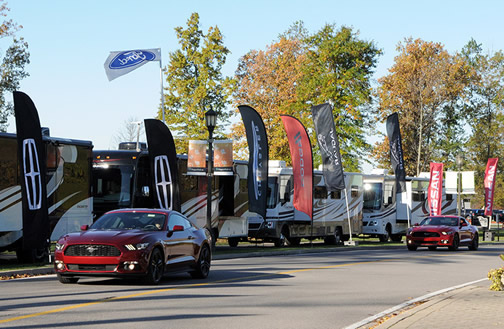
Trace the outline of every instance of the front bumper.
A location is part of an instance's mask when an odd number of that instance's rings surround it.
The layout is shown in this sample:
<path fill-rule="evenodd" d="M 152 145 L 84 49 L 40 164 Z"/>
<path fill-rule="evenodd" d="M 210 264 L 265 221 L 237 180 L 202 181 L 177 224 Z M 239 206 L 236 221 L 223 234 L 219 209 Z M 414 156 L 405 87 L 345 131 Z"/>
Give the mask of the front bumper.
<path fill-rule="evenodd" d="M 130 276 L 145 275 L 148 270 L 148 253 L 145 249 L 138 251 L 128 251 L 122 252 L 118 257 L 90 256 L 68 256 L 64 255 L 63 251 L 56 251 L 55 254 L 54 268 L 56 273 L 61 275 L 68 276 Z"/>
<path fill-rule="evenodd" d="M 409 235 L 406 238 L 407 245 L 411 246 L 415 246 L 419 247 L 423 246 L 427 247 L 431 246 L 442 247 L 447 247 L 452 245 L 453 241 L 453 235 L 442 236 L 438 237 L 413 237 Z"/>

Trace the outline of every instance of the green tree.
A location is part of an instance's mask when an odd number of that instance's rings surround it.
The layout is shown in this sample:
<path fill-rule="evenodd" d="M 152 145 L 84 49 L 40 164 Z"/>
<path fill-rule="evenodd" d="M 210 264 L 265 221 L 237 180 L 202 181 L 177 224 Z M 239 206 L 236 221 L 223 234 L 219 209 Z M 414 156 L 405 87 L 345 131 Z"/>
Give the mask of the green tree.
<path fill-rule="evenodd" d="M 215 132 L 216 136 L 222 135 L 222 131 L 228 123 L 231 113 L 226 107 L 230 102 L 230 97 L 234 83 L 231 78 L 223 77 L 221 70 L 230 51 L 223 44 L 223 36 L 217 26 L 209 28 L 206 34 L 200 29 L 199 14 L 193 13 L 187 22 L 187 28 L 179 27 L 175 28 L 181 48 L 171 53 L 165 73 L 167 84 L 164 95 L 165 103 L 165 116 L 167 123 L 176 140 L 178 154 L 187 152 L 188 139 L 206 139 L 208 135 L 204 120 L 204 113 L 212 108 L 219 115 Z M 157 118 L 162 118 L 160 113 Z"/>
<path fill-rule="evenodd" d="M 488 158 L 500 158 L 498 169 L 494 201 L 497 208 L 504 208 L 504 180 L 502 176 L 504 172 L 502 164 L 504 153 L 504 55 L 501 50 L 494 53 L 483 53 L 482 46 L 473 39 L 463 48 L 461 53 L 476 73 L 474 81 L 469 87 L 470 98 L 466 108 L 466 115 L 472 133 L 467 143 L 467 151 L 465 152 L 466 168 L 476 171 L 476 188 L 477 194 L 473 202 L 478 207 L 483 206 L 484 190 L 483 186 L 484 174 Z"/>
<path fill-rule="evenodd" d="M 333 25 L 327 25 L 311 36 L 304 27 L 303 22 L 296 22 L 272 44 L 264 51 L 252 51 L 241 58 L 236 77 L 239 86 L 234 96 L 237 103 L 251 105 L 261 114 L 267 129 L 271 158 L 290 159 L 290 153 L 283 126 L 280 119 L 280 114 L 290 114 L 301 120 L 309 132 L 313 132 L 313 123 L 310 109 L 311 105 L 329 102 L 333 103 L 337 130 L 339 135 L 344 166 L 346 170 L 358 170 L 359 164 L 358 155 L 364 153 L 369 147 L 365 141 L 364 130 L 367 118 L 366 111 L 371 99 L 370 77 L 380 51 L 370 42 L 361 41 L 351 29 L 343 27 L 339 30 Z M 234 131 L 243 134 L 244 128 L 240 123 Z M 311 136 L 312 146 L 317 150 L 315 136 Z M 319 154 L 314 151 L 315 165 Z"/>
<path fill-rule="evenodd" d="M 383 122 L 392 112 L 398 112 L 400 121 L 406 171 L 408 175 L 417 175 L 422 171 L 429 171 L 429 162 L 442 160 L 445 164 L 447 158 L 453 166 L 454 157 L 462 147 L 461 140 L 454 137 L 460 135 L 462 119 L 461 112 L 465 89 L 471 81 L 472 71 L 464 59 L 456 55 L 450 55 L 444 48 L 442 44 L 409 38 L 398 45 L 399 54 L 395 59 L 395 64 L 389 70 L 390 74 L 379 79 L 377 119 Z M 382 152 L 388 152 L 388 139 L 375 145 L 374 151 L 375 159 L 382 161 L 388 157 Z"/>
<path fill-rule="evenodd" d="M 29 75 L 24 69 L 25 65 L 29 64 L 29 58 L 28 45 L 22 37 L 18 39 L 14 37 L 15 33 L 23 27 L 10 20 L 4 19 L 0 26 L 0 38 L 13 37 L 12 44 L 7 48 L 0 67 L 0 131 L 6 132 L 8 117 L 13 114 L 13 105 L 5 99 L 5 94 L 8 92 L 12 92 L 18 89 L 20 81 Z M 3 0 L 0 0 L 0 16 L 7 17 L 7 13 L 9 10 Z"/>
<path fill-rule="evenodd" d="M 348 27 L 337 28 L 334 24 L 326 24 L 320 31 L 306 38 L 307 59 L 306 64 L 303 68 L 304 72 L 303 79 L 299 85 L 299 96 L 303 101 L 304 106 L 329 102 L 333 104 L 333 113 L 335 120 L 335 125 L 339 138 L 343 165 L 346 171 L 359 171 L 361 161 L 372 147 L 367 143 L 365 134 L 371 123 L 370 108 L 372 91 L 370 80 L 378 58 L 381 52 L 372 42 L 359 39 L 359 34 Z"/>

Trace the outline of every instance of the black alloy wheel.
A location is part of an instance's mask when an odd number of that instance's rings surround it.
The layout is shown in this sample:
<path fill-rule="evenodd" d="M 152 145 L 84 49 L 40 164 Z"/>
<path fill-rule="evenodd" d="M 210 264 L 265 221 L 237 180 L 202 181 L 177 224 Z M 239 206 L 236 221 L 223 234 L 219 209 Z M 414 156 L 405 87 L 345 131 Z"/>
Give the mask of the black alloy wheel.
<path fill-rule="evenodd" d="M 208 277 L 210 271 L 211 261 L 211 254 L 209 246 L 205 244 L 205 245 L 202 246 L 196 267 L 194 271 L 190 272 L 190 274 L 193 278 L 202 279 Z"/>
<path fill-rule="evenodd" d="M 409 251 L 415 251 L 417 250 L 417 246 L 413 245 L 408 245 L 407 247 Z"/>
<path fill-rule="evenodd" d="M 479 238 L 478 233 L 475 233 L 472 241 L 468 248 L 470 249 L 468 250 L 477 250 L 479 246 Z"/>
<path fill-rule="evenodd" d="M 156 247 L 152 252 L 149 263 L 148 268 L 147 274 L 144 279 L 145 283 L 150 284 L 154 284 L 154 285 L 158 284 L 161 280 L 163 276 L 164 272 L 164 261 L 162 252 Z"/>
<path fill-rule="evenodd" d="M 458 234 L 455 234 L 454 238 L 453 239 L 452 245 L 448 247 L 450 249 L 448 250 L 454 251 L 458 250 L 460 241 L 459 238 Z"/>

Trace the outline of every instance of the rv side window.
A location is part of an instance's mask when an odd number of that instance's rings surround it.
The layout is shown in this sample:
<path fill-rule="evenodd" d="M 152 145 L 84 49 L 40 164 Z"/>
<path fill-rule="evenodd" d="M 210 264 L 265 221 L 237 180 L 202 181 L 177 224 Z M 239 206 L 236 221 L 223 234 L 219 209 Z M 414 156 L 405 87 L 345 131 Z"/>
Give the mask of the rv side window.
<path fill-rule="evenodd" d="M 351 197 L 353 198 L 358 197 L 359 193 L 359 186 L 355 185 L 352 185 L 351 188 Z"/>
<path fill-rule="evenodd" d="M 288 175 L 290 176 L 280 176 L 280 186 L 279 193 L 280 201 L 282 204 L 290 201 L 290 196 L 293 186 L 293 181 L 292 176 Z"/>
<path fill-rule="evenodd" d="M 182 177 L 182 191 L 186 192 L 197 191 L 198 189 L 198 185 L 197 176 L 183 174 Z"/>
<path fill-rule="evenodd" d="M 270 177 L 268 178 L 267 199 L 267 208 L 275 208 L 278 202 L 277 199 L 278 201 L 277 178 L 275 177 Z"/>
<path fill-rule="evenodd" d="M 18 183 L 18 175 L 17 168 L 18 170 L 17 157 L 17 142 L 15 138 L 2 138 L 0 145 L 0 153 L 2 156 L 0 159 L 0 190 L 17 185 Z"/>
<path fill-rule="evenodd" d="M 395 181 L 394 183 L 390 182 L 391 183 L 387 182 L 386 181 L 385 186 L 383 193 L 383 206 L 386 208 L 390 206 L 393 202 L 393 193 Z"/>
<path fill-rule="evenodd" d="M 313 195 L 314 199 L 327 199 L 328 194 L 326 186 L 315 186 Z"/>
<path fill-rule="evenodd" d="M 342 199 L 341 198 L 341 190 L 336 190 L 338 191 L 331 191 L 330 194 L 331 199 L 336 200 Z"/>
<path fill-rule="evenodd" d="M 446 194 L 446 201 L 450 201 L 454 200 L 453 197 L 453 195 L 451 194 Z"/>

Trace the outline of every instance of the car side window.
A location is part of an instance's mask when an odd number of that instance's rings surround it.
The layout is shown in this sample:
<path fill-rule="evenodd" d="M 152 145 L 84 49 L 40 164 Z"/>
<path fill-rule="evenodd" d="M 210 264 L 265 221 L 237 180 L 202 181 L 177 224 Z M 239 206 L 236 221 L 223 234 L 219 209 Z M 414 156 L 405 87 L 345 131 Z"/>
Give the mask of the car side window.
<path fill-rule="evenodd" d="M 191 227 L 191 223 L 184 217 L 176 213 L 172 213 L 169 218 L 168 225 L 168 230 L 172 231 L 175 225 L 183 226 L 185 230 Z"/>

